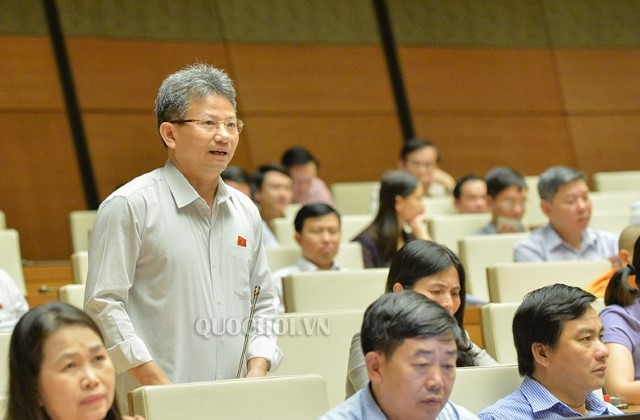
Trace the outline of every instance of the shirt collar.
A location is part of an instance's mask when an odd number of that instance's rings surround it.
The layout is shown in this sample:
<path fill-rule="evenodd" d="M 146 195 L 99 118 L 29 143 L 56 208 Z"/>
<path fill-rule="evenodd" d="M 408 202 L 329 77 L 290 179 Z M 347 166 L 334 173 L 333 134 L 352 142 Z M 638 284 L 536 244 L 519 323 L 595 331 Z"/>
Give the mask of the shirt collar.
<path fill-rule="evenodd" d="M 168 160 L 162 170 L 163 175 L 171 192 L 177 207 L 182 208 L 201 198 L 197 192 L 184 176 L 173 163 L 171 160 Z M 237 208 L 238 204 L 230 193 L 228 188 L 219 177 L 217 193 L 215 199 L 218 204 L 228 200 Z"/>
<path fill-rule="evenodd" d="M 562 402 L 549 391 L 544 386 L 534 379 L 527 375 L 525 376 L 520 389 L 530 405 L 534 413 L 549 411 L 555 407 L 557 412 L 576 412 Z M 595 394 L 589 393 L 585 399 L 585 405 L 587 410 L 597 415 L 604 414 L 608 414 L 608 408 L 604 401 L 600 400 Z"/>
<path fill-rule="evenodd" d="M 562 239 L 554 228 L 549 223 L 545 229 L 545 242 L 548 242 L 550 250 L 555 250 L 561 247 L 569 248 L 570 249 L 575 250 L 573 247 Z M 595 245 L 597 238 L 594 232 L 590 229 L 585 229 L 582 233 L 580 249 L 579 251 L 581 252 Z"/>

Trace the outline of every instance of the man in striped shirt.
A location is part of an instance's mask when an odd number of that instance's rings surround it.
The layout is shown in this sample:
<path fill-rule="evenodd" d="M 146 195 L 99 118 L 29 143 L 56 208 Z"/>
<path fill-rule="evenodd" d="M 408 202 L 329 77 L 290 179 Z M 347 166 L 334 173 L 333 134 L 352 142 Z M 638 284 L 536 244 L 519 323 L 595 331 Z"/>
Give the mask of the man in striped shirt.
<path fill-rule="evenodd" d="M 605 402 L 592 392 L 603 387 L 608 351 L 601 340 L 603 328 L 596 312 L 591 306 L 596 297 L 578 288 L 560 284 L 555 284 L 529 292 L 515 314 L 512 327 L 517 354 L 519 371 L 524 379 L 519 389 L 478 414 L 481 420 L 496 419 L 557 419 L 572 417 L 621 414 L 617 408 Z"/>

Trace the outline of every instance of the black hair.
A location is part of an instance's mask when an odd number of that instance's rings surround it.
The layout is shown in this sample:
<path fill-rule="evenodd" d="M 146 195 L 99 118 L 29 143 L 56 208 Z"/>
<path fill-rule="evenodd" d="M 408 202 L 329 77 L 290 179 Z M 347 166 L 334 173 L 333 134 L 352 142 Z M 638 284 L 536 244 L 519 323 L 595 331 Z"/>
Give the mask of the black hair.
<path fill-rule="evenodd" d="M 292 178 L 287 168 L 282 165 L 274 163 L 259 166 L 254 172 L 252 176 L 252 183 L 256 191 L 260 191 L 265 177 L 267 173 L 274 171 L 284 175 L 290 178 Z"/>
<path fill-rule="evenodd" d="M 604 298 L 606 306 L 613 305 L 627 306 L 631 304 L 640 297 L 640 291 L 638 288 L 638 271 L 640 268 L 640 236 L 634 244 L 633 262 L 625 267 L 620 269 L 613 275 L 608 284 L 606 289 Z M 631 275 L 636 276 L 635 282 L 636 288 L 629 287 L 628 278 Z"/>
<path fill-rule="evenodd" d="M 475 174 L 466 174 L 458 179 L 455 186 L 453 190 L 453 195 L 455 199 L 459 199 L 461 198 L 462 188 L 465 183 L 471 181 L 476 180 L 480 180 L 484 181 L 484 179 Z"/>
<path fill-rule="evenodd" d="M 507 188 L 512 186 L 516 187 L 520 190 L 526 189 L 527 185 L 523 176 L 513 168 L 502 166 L 491 169 L 485 176 L 485 180 L 487 184 L 487 194 L 495 199 L 500 192 Z"/>
<path fill-rule="evenodd" d="M 401 150 L 400 157 L 401 160 L 406 162 L 408 155 L 418 150 L 428 147 L 433 147 L 436 151 L 436 162 L 440 163 L 440 154 L 438 148 L 431 142 L 425 139 L 412 138 L 406 141 L 405 141 Z"/>
<path fill-rule="evenodd" d="M 319 167 L 319 163 L 312 153 L 304 147 L 299 146 L 295 146 L 286 150 L 282 156 L 281 160 L 281 164 L 286 167 L 290 168 L 295 165 L 304 165 L 310 162 L 315 163 L 317 167 Z"/>
<path fill-rule="evenodd" d="M 341 217 L 339 212 L 333 207 L 327 204 L 321 203 L 313 203 L 302 206 L 297 213 L 294 220 L 294 226 L 296 232 L 301 233 L 306 219 L 324 216 L 328 214 L 334 214 L 337 216 L 339 224 L 341 223 Z"/>

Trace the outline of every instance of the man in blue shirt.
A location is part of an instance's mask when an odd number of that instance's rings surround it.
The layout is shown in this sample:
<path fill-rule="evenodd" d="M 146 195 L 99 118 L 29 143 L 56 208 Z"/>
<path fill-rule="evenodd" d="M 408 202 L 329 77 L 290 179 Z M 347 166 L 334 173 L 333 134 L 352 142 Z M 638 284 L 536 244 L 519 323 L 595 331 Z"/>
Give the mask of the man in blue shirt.
<path fill-rule="evenodd" d="M 607 360 L 609 353 L 602 341 L 603 328 L 596 312 L 591 306 L 596 297 L 578 288 L 561 284 L 554 284 L 531 292 L 526 296 L 516 312 L 512 326 L 515 346 L 517 351 L 519 373 L 525 377 L 519 389 L 478 414 L 481 420 L 546 419 L 558 419 L 571 417 L 622 414 L 617 408 L 605 402 L 593 392 L 603 386 Z"/>
<path fill-rule="evenodd" d="M 440 305 L 413 291 L 403 291 L 395 293 L 387 293 L 371 304 L 365 313 L 361 333 L 361 341 L 370 382 L 367 386 L 321 417 L 322 420 L 341 419 L 361 419 L 372 420 L 395 419 L 456 420 L 478 419 L 471 412 L 448 401 L 455 380 L 457 352 L 457 340 L 461 339 L 461 332 L 454 318 Z"/>
<path fill-rule="evenodd" d="M 588 228 L 592 209 L 586 175 L 582 171 L 564 166 L 553 166 L 540 175 L 538 186 L 541 208 L 549 220 L 549 224 L 533 231 L 529 236 L 517 243 L 514 249 L 514 260 L 518 262 L 586 260 L 608 259 L 616 256 L 618 252 L 617 238 L 614 234 L 609 232 Z"/>

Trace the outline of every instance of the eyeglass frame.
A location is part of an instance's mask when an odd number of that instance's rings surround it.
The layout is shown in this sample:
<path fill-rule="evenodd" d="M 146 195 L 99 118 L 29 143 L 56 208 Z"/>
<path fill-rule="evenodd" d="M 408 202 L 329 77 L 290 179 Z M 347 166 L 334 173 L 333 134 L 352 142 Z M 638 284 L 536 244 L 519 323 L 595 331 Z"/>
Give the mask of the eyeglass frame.
<path fill-rule="evenodd" d="M 187 119 L 170 120 L 169 123 L 176 124 L 192 123 L 193 122 L 198 123 L 203 127 L 213 127 L 211 123 L 215 123 L 216 130 L 220 127 L 221 123 L 224 123 L 224 129 L 228 132 L 233 132 L 225 125 L 234 120 L 236 121 L 236 127 L 235 131 L 239 135 L 242 131 L 244 126 L 244 122 L 240 119 L 234 118 L 236 119 L 219 120 Z"/>

